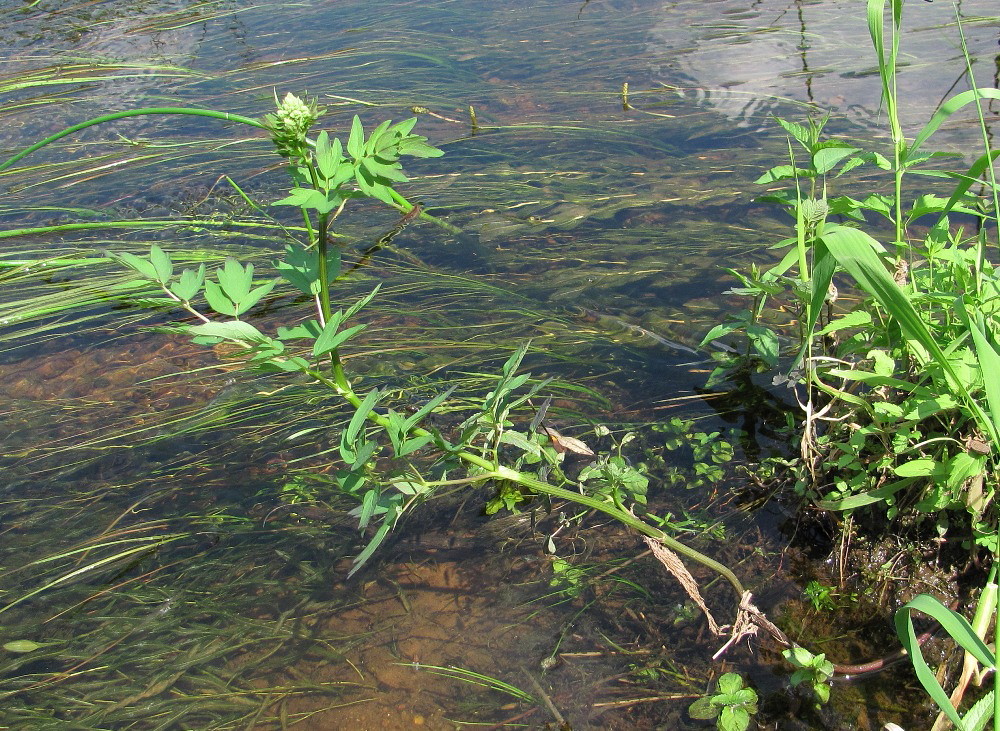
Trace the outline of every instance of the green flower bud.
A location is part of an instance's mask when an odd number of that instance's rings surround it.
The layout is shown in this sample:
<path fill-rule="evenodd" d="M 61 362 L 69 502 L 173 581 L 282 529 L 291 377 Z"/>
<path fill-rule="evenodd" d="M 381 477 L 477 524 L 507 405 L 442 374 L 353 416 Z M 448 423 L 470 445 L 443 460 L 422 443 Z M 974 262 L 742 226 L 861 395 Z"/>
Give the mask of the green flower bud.
<path fill-rule="evenodd" d="M 273 141 L 279 154 L 285 157 L 303 157 L 308 154 L 307 133 L 323 111 L 318 108 L 315 100 L 307 102 L 289 92 L 280 102 L 275 98 L 277 109 L 276 113 L 266 115 L 263 121 L 271 132 Z"/>

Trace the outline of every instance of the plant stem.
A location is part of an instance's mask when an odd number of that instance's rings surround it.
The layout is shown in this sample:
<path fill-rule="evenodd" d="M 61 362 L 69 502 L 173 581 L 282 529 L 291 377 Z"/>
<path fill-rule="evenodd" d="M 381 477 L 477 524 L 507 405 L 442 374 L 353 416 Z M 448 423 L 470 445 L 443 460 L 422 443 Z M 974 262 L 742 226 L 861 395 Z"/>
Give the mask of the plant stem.
<path fill-rule="evenodd" d="M 728 567 L 668 535 L 663 531 L 643 521 L 630 512 L 619 508 L 600 499 L 555 486 L 464 450 L 458 450 L 452 454 L 468 464 L 481 468 L 497 477 L 520 485 L 538 493 L 561 499 L 597 510 L 642 534 L 659 541 L 668 548 L 716 572 L 728 581 L 740 598 L 746 590 L 738 578 Z M 335 383 L 317 371 L 310 369 L 309 374 L 339 394 L 356 408 L 361 407 L 362 401 L 345 380 L 343 384 Z M 390 427 L 388 418 L 371 410 L 366 418 L 384 428 Z M 431 432 L 416 426 L 412 431 L 415 436 L 433 436 Z"/>
<path fill-rule="evenodd" d="M 0 164 L 0 171 L 4 170 L 28 155 L 49 144 L 78 131 L 102 123 L 128 117 L 148 115 L 161 115 L 165 114 L 209 117 L 226 121 L 238 122 L 262 129 L 267 129 L 265 125 L 258 120 L 236 114 L 196 108 L 172 107 L 155 107 L 122 111 L 94 118 L 67 128 L 34 144 Z"/>

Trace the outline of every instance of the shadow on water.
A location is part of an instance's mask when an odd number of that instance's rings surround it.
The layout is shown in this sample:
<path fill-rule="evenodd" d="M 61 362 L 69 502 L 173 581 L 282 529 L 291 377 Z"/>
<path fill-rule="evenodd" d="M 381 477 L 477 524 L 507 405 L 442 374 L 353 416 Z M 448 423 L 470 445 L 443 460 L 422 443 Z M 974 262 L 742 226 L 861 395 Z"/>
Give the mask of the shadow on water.
<path fill-rule="evenodd" d="M 0 725 L 12 728 L 354 728 L 704 728 L 685 710 L 723 668 L 744 673 L 759 692 L 771 728 L 876 728 L 887 720 L 925 722 L 903 669 L 835 689 L 831 707 L 816 712 L 802 695 L 789 691 L 776 652 L 739 645 L 712 663 L 719 644 L 678 584 L 623 530 L 539 502 L 518 516 L 484 518 L 485 490 L 436 497 L 357 578 L 344 579 L 362 541 L 345 500 L 305 474 L 326 472 L 348 413 L 308 384 L 250 377 L 176 337 L 143 330 L 167 319 L 118 305 L 111 294 L 128 279 L 99 254 L 162 245 L 180 260 L 216 265 L 232 254 L 266 265 L 284 243 L 282 232 L 219 180 L 226 173 L 260 202 L 281 198 L 285 180 L 264 139 L 222 125 L 143 117 L 83 131 L 0 174 L 4 228 L 90 222 L 104 227 L 4 239 L 0 253 L 0 404 L 5 434 L 0 493 Z M 767 115 L 804 116 L 815 104 L 836 114 L 831 126 L 843 134 L 868 134 L 878 113 L 877 79 L 857 50 L 865 22 L 851 2 L 547 2 L 316 3 L 162 0 L 76 4 L 34 3 L 0 9 L 0 146 L 6 154 L 88 116 L 145 105 L 207 106 L 259 117 L 277 90 L 317 94 L 333 127 L 420 112 L 420 130 L 448 154 L 413 166 L 412 195 L 464 231 L 455 236 L 410 224 L 342 286 L 345 302 L 384 282 L 365 334 L 346 358 L 351 371 L 418 404 L 455 382 L 458 407 L 438 426 L 448 428 L 520 341 L 531 339 L 530 370 L 553 377 L 551 413 L 557 427 L 607 449 L 629 430 L 640 435 L 625 452 L 658 477 L 649 503 L 679 531 L 747 578 L 764 610 L 838 659 L 868 658 L 894 646 L 885 615 L 866 604 L 823 615 L 801 599 L 806 579 L 833 581 L 809 546 L 829 539 L 798 524 L 793 507 L 753 493 L 753 481 L 731 463 L 712 480 L 694 474 L 689 446 L 673 447 L 670 418 L 704 433 L 742 427 L 741 459 L 788 447 L 774 442 L 783 395 L 750 383 L 741 398 L 703 391 L 713 345 L 699 346 L 702 334 L 738 302 L 722 294 L 733 284 L 722 267 L 772 261 L 784 224 L 752 203 L 755 177 L 785 155 Z M 918 123 L 949 80 L 920 61 L 952 54 L 945 3 L 915 3 L 914 54 L 901 77 Z M 346 258 L 356 261 L 394 225 L 393 214 L 364 210 L 342 222 Z M 275 295 L 254 322 L 271 327 L 301 302 Z M 993 41 L 988 23 L 969 19 L 970 47 L 986 61 Z M 726 616 L 734 597 L 695 570 L 710 605 Z M 158 228 L 127 227 L 138 218 L 180 222 Z M 956 124 L 947 141 L 959 148 L 968 129 Z M 986 0 L 962 5 L 965 13 L 990 12 Z"/>

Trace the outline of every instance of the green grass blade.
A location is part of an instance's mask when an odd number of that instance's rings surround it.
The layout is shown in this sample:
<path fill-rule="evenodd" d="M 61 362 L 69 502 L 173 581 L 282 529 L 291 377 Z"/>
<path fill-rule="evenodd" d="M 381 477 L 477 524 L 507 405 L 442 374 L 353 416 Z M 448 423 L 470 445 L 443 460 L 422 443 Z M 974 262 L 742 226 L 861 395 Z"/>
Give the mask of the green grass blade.
<path fill-rule="evenodd" d="M 915 611 L 923 612 L 939 622 L 952 639 L 971 654 L 986 668 L 995 668 L 995 656 L 976 634 L 967 620 L 959 614 L 949 609 L 933 596 L 922 594 L 913 599 L 898 610 L 895 615 L 895 622 L 897 633 L 904 647 L 910 656 L 916 674 L 921 684 L 942 711 L 960 731 L 966 731 L 967 727 L 957 712 L 952 706 L 950 700 L 925 661 L 913 627 L 912 614 Z"/>
<path fill-rule="evenodd" d="M 907 151 L 904 162 L 908 162 L 915 157 L 918 150 L 935 131 L 956 112 L 965 106 L 981 98 L 1000 99 L 1000 90 L 989 88 L 978 88 L 959 93 L 942 104 L 934 115 L 917 135 Z"/>

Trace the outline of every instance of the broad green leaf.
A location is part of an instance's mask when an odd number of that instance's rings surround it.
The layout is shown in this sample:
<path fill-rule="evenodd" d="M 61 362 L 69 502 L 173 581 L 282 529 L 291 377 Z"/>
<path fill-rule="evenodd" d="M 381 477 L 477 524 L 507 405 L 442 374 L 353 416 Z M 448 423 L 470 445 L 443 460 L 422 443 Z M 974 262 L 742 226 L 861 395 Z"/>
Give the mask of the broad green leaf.
<path fill-rule="evenodd" d="M 2 647 L 5 651 L 17 654 L 22 654 L 29 653 L 46 646 L 46 644 L 36 642 L 29 640 L 16 640 L 5 643 Z"/>
<path fill-rule="evenodd" d="M 223 267 L 217 270 L 217 277 L 220 285 L 231 300 L 238 302 L 244 299 L 250 291 L 252 285 L 254 266 L 249 263 L 244 267 L 235 258 L 229 257 Z"/>
<path fill-rule="evenodd" d="M 402 480 L 391 483 L 393 487 L 403 494 L 411 497 L 423 494 L 429 491 L 429 489 L 426 485 L 416 482 L 406 480 Z"/>
<path fill-rule="evenodd" d="M 185 269 L 181 274 L 178 281 L 170 285 L 170 291 L 176 296 L 183 301 L 188 302 L 194 298 L 201 290 L 204 283 L 205 273 L 205 267 L 202 263 L 198 270 L 189 269 Z"/>
<path fill-rule="evenodd" d="M 374 157 L 366 157 L 361 161 L 361 165 L 370 173 L 373 179 L 382 178 L 394 182 L 407 182 L 409 179 L 402 171 L 401 165 L 397 163 L 385 163 Z"/>
<path fill-rule="evenodd" d="M 322 178 L 329 183 L 339 170 L 340 163 L 343 159 L 339 140 L 335 139 L 332 145 L 328 134 L 324 129 L 317 137 L 315 150 L 317 170 Z"/>
<path fill-rule="evenodd" d="M 509 430 L 505 430 L 500 435 L 500 442 L 512 445 L 525 452 L 537 456 L 541 454 L 542 450 L 539 444 L 526 438 L 524 435 L 519 432 Z M 585 478 L 581 477 L 579 481 L 584 481 Z"/>
<path fill-rule="evenodd" d="M 714 719 L 719 715 L 720 709 L 717 705 L 713 704 L 710 697 L 702 697 L 693 702 L 688 708 L 688 712 L 692 719 L 701 720 L 709 720 Z"/>
<path fill-rule="evenodd" d="M 755 184 L 766 184 L 783 180 L 813 177 L 815 174 L 812 170 L 804 168 L 799 168 L 789 165 L 779 165 L 771 168 L 754 181 Z"/>
<path fill-rule="evenodd" d="M 746 326 L 745 330 L 746 334 L 758 356 L 770 367 L 774 367 L 777 363 L 779 354 L 779 343 L 778 338 L 775 332 L 769 328 L 759 325 L 752 324 Z"/>
<path fill-rule="evenodd" d="M 365 147 L 365 155 L 368 156 L 380 154 L 386 149 L 394 145 L 396 136 L 386 133 L 391 124 L 391 120 L 382 120 L 369 135 Z"/>
<path fill-rule="evenodd" d="M 128 252 L 123 252 L 119 253 L 108 253 L 111 256 L 148 279 L 152 281 L 157 281 L 157 273 L 155 268 L 151 262 L 147 259 L 142 258 Z"/>
<path fill-rule="evenodd" d="M 967 452 L 963 451 L 956 454 L 948 461 L 946 473 L 946 483 L 949 488 L 954 491 L 961 487 L 969 479 L 984 472 L 986 465 L 986 460 L 984 456 L 975 456 Z"/>
<path fill-rule="evenodd" d="M 426 143 L 426 137 L 412 136 L 401 141 L 398 148 L 400 155 L 405 155 L 422 158 L 432 158 L 444 155 L 444 151 Z"/>
<path fill-rule="evenodd" d="M 255 305 L 274 288 L 278 280 L 274 279 L 258 286 L 251 290 L 243 299 L 238 302 L 237 315 L 242 314 Z"/>
<path fill-rule="evenodd" d="M 150 250 L 150 260 L 156 273 L 157 280 L 165 284 L 173 277 L 173 264 L 169 256 L 157 245 L 153 244 Z"/>
<path fill-rule="evenodd" d="M 234 317 L 237 315 L 237 306 L 224 292 L 221 286 L 212 280 L 205 281 L 205 294 L 206 300 L 212 309 L 218 313 Z"/>
<path fill-rule="evenodd" d="M 942 476 L 946 474 L 947 470 L 946 465 L 931 458 L 918 458 L 899 465 L 894 469 L 895 474 L 901 477 L 921 477 Z"/>
<path fill-rule="evenodd" d="M 185 329 L 190 333 L 201 336 L 222 338 L 227 340 L 245 343 L 267 343 L 271 340 L 252 325 L 246 322 L 238 320 L 223 322 L 212 322 L 189 326 Z"/>
<path fill-rule="evenodd" d="M 821 174 L 825 174 L 834 168 L 843 160 L 859 151 L 858 148 L 850 147 L 841 147 L 826 147 L 817 151 L 813 156 L 813 164 L 817 172 Z"/>
<path fill-rule="evenodd" d="M 317 210 L 323 213 L 327 213 L 335 207 L 326 193 L 312 188 L 295 188 L 289 191 L 289 196 L 274 203 L 273 205 L 284 205 Z"/>
<path fill-rule="evenodd" d="M 305 294 L 314 296 L 319 293 L 320 287 L 316 253 L 295 245 L 288 245 L 285 249 L 285 256 L 283 260 L 274 261 L 274 265 L 284 279 Z M 341 268 L 340 248 L 332 245 L 328 248 L 327 261 L 327 286 L 339 275 Z"/>
<path fill-rule="evenodd" d="M 905 418 L 909 420 L 920 421 L 931 416 L 958 408 L 959 404 L 950 396 L 946 394 L 941 396 L 933 398 L 927 398 L 921 401 L 905 413 Z"/>
<path fill-rule="evenodd" d="M 358 188 L 364 195 L 371 197 L 391 205 L 395 202 L 390 192 L 392 187 L 387 185 L 374 176 L 361 164 L 355 166 L 355 181 Z"/>
<path fill-rule="evenodd" d="M 352 126 L 347 145 L 347 152 L 354 160 L 358 161 L 364 156 L 364 130 L 360 119 L 356 114 L 352 122 Z"/>
<path fill-rule="evenodd" d="M 789 135 L 795 139 L 807 150 L 811 150 L 816 141 L 815 136 L 812 130 L 804 126 L 776 117 L 775 119 L 778 123 Z"/>
<path fill-rule="evenodd" d="M 739 706 L 725 706 L 722 710 L 717 721 L 720 731 L 746 731 L 749 725 L 750 718 L 747 710 Z"/>
<path fill-rule="evenodd" d="M 279 326 L 277 330 L 277 336 L 281 340 L 303 339 L 308 338 L 313 339 L 319 336 L 322 330 L 315 318 L 308 321 L 292 327 Z"/>
<path fill-rule="evenodd" d="M 410 133 L 414 127 L 417 121 L 417 117 L 415 116 L 400 122 L 393 126 L 391 133 L 395 136 L 405 140 L 406 138 L 411 136 Z"/>

